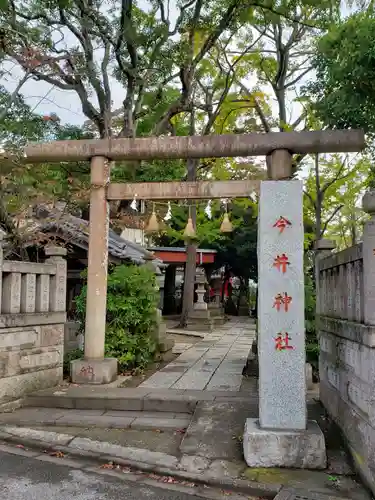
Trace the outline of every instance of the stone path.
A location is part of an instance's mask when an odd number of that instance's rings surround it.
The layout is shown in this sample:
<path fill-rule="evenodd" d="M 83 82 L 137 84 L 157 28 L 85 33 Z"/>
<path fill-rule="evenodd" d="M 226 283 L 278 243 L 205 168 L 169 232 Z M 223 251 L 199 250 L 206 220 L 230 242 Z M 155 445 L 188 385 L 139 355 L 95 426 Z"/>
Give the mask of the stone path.
<path fill-rule="evenodd" d="M 188 348 L 175 360 L 143 382 L 139 387 L 145 388 L 164 389 L 224 391 L 239 391 L 242 380 L 242 372 L 255 335 L 255 324 L 248 318 L 233 318 L 224 325 L 220 326 L 213 332 L 206 335 L 204 339 Z"/>

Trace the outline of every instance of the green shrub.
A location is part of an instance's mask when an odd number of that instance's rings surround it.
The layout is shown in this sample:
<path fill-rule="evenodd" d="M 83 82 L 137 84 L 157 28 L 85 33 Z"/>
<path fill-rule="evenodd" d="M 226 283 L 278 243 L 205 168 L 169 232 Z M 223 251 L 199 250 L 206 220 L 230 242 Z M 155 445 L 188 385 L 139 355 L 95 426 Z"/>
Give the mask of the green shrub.
<path fill-rule="evenodd" d="M 319 349 L 319 345 L 316 332 L 315 318 L 316 314 L 316 294 L 313 280 L 307 272 L 305 275 L 305 318 L 306 340 L 306 360 L 313 365 L 313 367 L 318 371 Z"/>
<path fill-rule="evenodd" d="M 83 350 L 79 349 L 74 349 L 64 354 L 63 367 L 64 376 L 65 375 L 70 375 L 70 365 L 71 361 L 75 361 L 74 360 L 83 358 L 84 355 Z"/>
<path fill-rule="evenodd" d="M 156 344 L 152 334 L 156 324 L 156 310 L 159 299 L 159 294 L 154 271 L 146 266 L 120 265 L 113 268 L 108 275 L 105 353 L 107 357 L 114 357 L 118 359 L 120 370 L 143 369 L 152 361 L 156 350 Z M 85 285 L 76 301 L 77 315 L 83 329 L 84 323 L 86 303 L 86 287 Z"/>

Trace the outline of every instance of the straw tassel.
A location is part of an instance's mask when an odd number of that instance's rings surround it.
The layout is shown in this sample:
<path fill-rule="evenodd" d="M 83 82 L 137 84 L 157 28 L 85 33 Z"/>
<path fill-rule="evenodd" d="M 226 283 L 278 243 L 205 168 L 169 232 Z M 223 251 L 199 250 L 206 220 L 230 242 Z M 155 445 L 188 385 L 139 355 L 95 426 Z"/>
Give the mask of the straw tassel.
<path fill-rule="evenodd" d="M 191 215 L 191 209 L 189 205 L 189 214 L 187 224 L 186 226 L 183 234 L 184 238 L 189 239 L 194 239 L 196 236 L 196 232 L 193 223 Z"/>
<path fill-rule="evenodd" d="M 192 239 L 196 237 L 196 233 L 194 228 L 192 218 L 190 217 L 189 216 L 188 221 L 183 234 L 185 238 Z"/>
<path fill-rule="evenodd" d="M 153 210 L 149 220 L 145 229 L 145 232 L 149 233 L 158 232 L 160 228 L 159 225 L 155 209 L 155 204 L 153 204 Z"/>
<path fill-rule="evenodd" d="M 225 233 L 231 233 L 233 230 L 233 226 L 229 218 L 229 215 L 227 209 L 227 203 L 226 201 L 225 207 L 225 211 L 223 220 L 220 228 L 220 232 Z"/>

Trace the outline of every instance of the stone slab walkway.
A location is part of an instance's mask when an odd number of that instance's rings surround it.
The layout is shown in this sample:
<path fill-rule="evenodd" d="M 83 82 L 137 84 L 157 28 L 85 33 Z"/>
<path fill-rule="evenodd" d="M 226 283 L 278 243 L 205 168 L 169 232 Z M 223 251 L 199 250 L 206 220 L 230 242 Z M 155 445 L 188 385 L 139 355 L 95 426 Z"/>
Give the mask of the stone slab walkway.
<path fill-rule="evenodd" d="M 214 332 L 206 334 L 205 338 L 184 351 L 178 358 L 153 375 L 141 384 L 141 388 L 190 390 L 227 391 L 235 392 L 240 390 L 242 379 L 242 372 L 255 335 L 255 324 L 251 322 L 250 318 L 233 318 L 225 324 L 217 328 Z"/>

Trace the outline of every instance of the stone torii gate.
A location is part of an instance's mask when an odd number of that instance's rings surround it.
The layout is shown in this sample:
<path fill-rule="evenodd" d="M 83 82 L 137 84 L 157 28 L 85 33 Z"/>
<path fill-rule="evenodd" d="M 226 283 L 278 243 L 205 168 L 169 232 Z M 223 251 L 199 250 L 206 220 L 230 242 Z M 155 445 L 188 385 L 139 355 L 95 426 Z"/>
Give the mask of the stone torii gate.
<path fill-rule="evenodd" d="M 72 374 L 90 370 L 90 383 L 100 384 L 109 383 L 117 377 L 117 359 L 104 358 L 106 306 L 109 215 L 108 201 L 133 198 L 149 200 L 204 199 L 246 197 L 255 190 L 260 190 L 258 230 L 258 285 L 259 419 L 247 419 L 244 436 L 244 455 L 249 466 L 325 468 L 326 462 L 325 446 L 323 434 L 316 423 L 307 421 L 305 375 L 304 293 L 303 256 L 303 194 L 301 181 L 292 180 L 292 154 L 355 152 L 365 148 L 364 132 L 356 130 L 332 130 L 324 131 L 214 136 L 206 136 L 64 141 L 28 145 L 25 149 L 25 163 L 46 162 L 91 161 L 90 230 L 88 264 L 88 279 L 84 360 L 73 361 Z M 125 160 L 253 156 L 266 155 L 270 157 L 267 181 L 213 181 L 118 184 L 110 183 L 110 161 Z"/>

